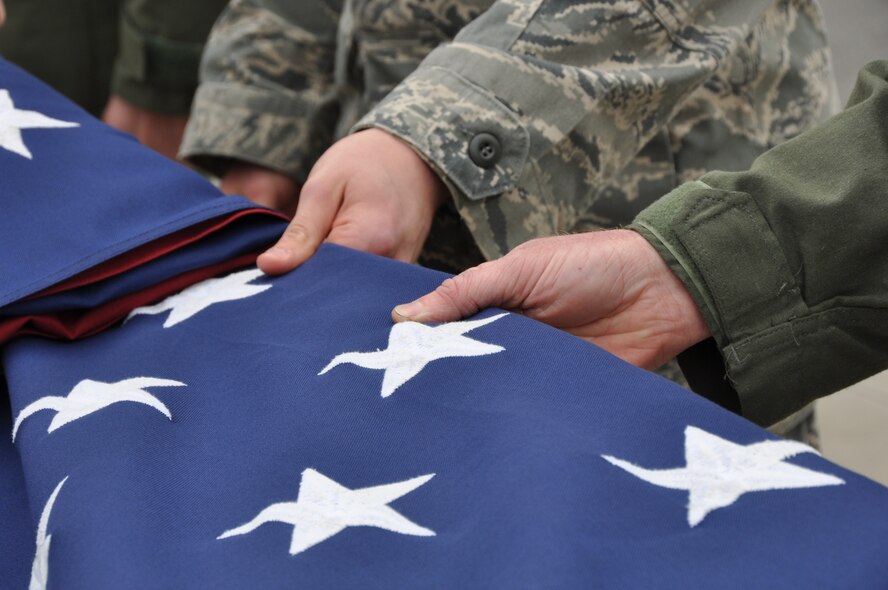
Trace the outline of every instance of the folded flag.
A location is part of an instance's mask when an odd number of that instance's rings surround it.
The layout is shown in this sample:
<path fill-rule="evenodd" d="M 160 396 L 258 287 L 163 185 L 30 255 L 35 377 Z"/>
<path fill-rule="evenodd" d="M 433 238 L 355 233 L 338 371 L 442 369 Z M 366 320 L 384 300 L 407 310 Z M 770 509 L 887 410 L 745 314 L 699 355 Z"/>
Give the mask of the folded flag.
<path fill-rule="evenodd" d="M 0 564 L 5 588 L 367 588 L 712 587 L 717 588 L 880 587 L 888 577 L 888 489 L 827 462 L 808 446 L 777 437 L 675 385 L 629 365 L 588 343 L 515 314 L 490 309 L 469 320 L 440 325 L 390 324 L 389 309 L 438 285 L 442 274 L 330 245 L 293 273 L 272 280 L 248 265 L 115 313 L 125 321 L 85 339 L 69 342 L 19 335 L 2 349 L 8 399 L 0 414 L 9 436 L 0 440 L 0 498 L 9 512 Z M 105 307 L 121 293 L 142 293 L 150 282 L 197 269 L 206 261 L 233 257 L 228 240 L 240 241 L 241 229 L 201 244 L 210 254 L 184 259 L 146 253 L 146 262 L 114 273 L 114 284 L 74 283 L 59 293 L 52 288 L 126 255 L 188 226 L 162 231 L 161 215 L 147 221 L 126 215 L 127 192 L 83 208 L 81 226 L 117 218 L 109 239 L 97 228 L 93 244 L 80 237 L 66 273 L 49 257 L 22 269 L 3 253 L 0 268 L 15 268 L 15 293 L 46 290 L 45 301 L 8 300 L 33 314 Z M 128 161 L 94 159 L 55 171 L 71 186 L 80 175 L 116 175 L 116 167 L 154 167 L 156 176 L 182 170 L 133 146 Z M 181 187 L 175 182 L 151 197 L 169 219 L 221 200 L 184 172 Z M 46 232 L 19 230 L 18 239 L 55 241 L 39 197 L 9 225 L 46 228 Z M 75 119 L 52 99 L 30 103 L 62 122 Z M 19 173 L 20 193 L 43 191 L 43 177 Z M 26 129 L 22 135 L 36 162 L 40 152 Z M 22 153 L 0 149 L 0 167 Z M 77 128 L 46 128 L 45 132 L 74 133 Z M 0 133 L 0 146 L 19 144 Z M 114 255 L 97 254 L 113 242 Z"/>
<path fill-rule="evenodd" d="M 197 174 L 141 147 L 133 138 L 109 128 L 11 64 L 0 60 L 0 189 L 4 210 L 0 218 L 3 253 L 0 259 L 0 344 L 17 334 L 30 333 L 70 339 L 98 331 L 120 319 L 132 307 L 176 291 L 186 285 L 250 262 L 285 227 L 281 216 L 238 197 L 227 197 Z M 115 277 L 155 262 L 121 283 Z M 207 239 L 223 243 L 205 247 Z"/>

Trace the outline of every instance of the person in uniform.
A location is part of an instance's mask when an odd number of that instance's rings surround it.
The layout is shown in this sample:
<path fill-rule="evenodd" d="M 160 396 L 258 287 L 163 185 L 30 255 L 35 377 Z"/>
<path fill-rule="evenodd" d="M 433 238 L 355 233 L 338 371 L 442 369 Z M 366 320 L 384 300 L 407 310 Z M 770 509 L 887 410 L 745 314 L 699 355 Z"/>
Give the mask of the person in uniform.
<path fill-rule="evenodd" d="M 822 16 L 815 0 L 692 0 L 627 3 L 554 0 L 309 0 L 234 0 L 212 30 L 202 64 L 202 75 L 180 155 L 221 177 L 223 190 L 296 214 L 279 243 L 259 259 L 260 268 L 271 274 L 286 272 L 306 260 L 324 240 L 453 272 L 499 257 L 530 238 L 624 225 L 663 193 L 712 169 L 741 170 L 761 153 L 808 128 L 834 111 L 836 95 Z M 783 430 L 810 424 L 810 412 Z M 681 381 L 674 363 L 664 372 Z"/>
<path fill-rule="evenodd" d="M 870 63 L 861 72 L 845 110 L 823 124 L 763 154 L 744 172 L 712 172 L 673 191 L 641 212 L 627 229 L 535 240 L 516 249 L 503 258 L 472 269 L 442 284 L 435 292 L 393 310 L 395 321 L 452 321 L 489 306 L 504 306 L 588 339 L 637 365 L 650 367 L 677 354 L 694 388 L 760 424 L 769 425 L 812 401 L 888 368 L 888 112 L 888 60 Z"/>

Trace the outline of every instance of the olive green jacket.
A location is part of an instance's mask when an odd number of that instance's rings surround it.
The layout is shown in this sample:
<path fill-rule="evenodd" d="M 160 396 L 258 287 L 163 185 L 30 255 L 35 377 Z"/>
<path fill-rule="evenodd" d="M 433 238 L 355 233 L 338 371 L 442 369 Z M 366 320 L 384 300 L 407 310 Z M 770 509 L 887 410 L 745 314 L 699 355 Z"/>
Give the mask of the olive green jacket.
<path fill-rule="evenodd" d="M 99 116 L 111 92 L 146 110 L 168 114 L 187 114 L 197 82 L 197 74 L 203 45 L 213 22 L 225 5 L 225 0 L 174 1 L 170 0 L 5 0 L 8 20 L 0 31 L 0 55 L 28 70 L 94 114 Z"/>
<path fill-rule="evenodd" d="M 642 212 L 631 225 L 655 246 L 692 293 L 713 334 L 713 340 L 687 352 L 682 366 L 691 383 L 732 386 L 743 415 L 761 424 L 770 424 L 808 402 L 888 368 L 888 60 L 870 63 L 861 73 L 844 113 L 757 158 L 748 173 L 712 172 L 677 189 Z M 724 371 L 696 360 L 714 343 L 724 361 Z"/>

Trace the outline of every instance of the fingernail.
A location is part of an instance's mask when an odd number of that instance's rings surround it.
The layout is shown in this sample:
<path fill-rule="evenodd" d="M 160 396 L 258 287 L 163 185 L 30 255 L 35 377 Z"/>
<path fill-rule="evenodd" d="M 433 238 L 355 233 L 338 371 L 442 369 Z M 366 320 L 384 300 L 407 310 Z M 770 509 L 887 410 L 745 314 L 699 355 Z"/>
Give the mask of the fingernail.
<path fill-rule="evenodd" d="M 410 303 L 397 306 L 393 310 L 395 314 L 406 319 L 414 321 L 417 320 L 424 310 L 424 306 L 422 304 L 415 302 Z"/>

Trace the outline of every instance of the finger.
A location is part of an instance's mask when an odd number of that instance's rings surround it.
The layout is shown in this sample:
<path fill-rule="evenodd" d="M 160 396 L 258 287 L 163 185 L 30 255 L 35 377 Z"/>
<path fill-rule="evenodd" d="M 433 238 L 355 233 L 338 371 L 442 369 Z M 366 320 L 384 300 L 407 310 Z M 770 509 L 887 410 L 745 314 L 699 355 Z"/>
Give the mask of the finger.
<path fill-rule="evenodd" d="M 137 135 L 139 128 L 139 122 L 138 118 L 130 105 L 118 97 L 112 95 L 108 100 L 102 115 L 103 122 L 116 129 L 132 135 Z"/>
<path fill-rule="evenodd" d="M 0 0 L 0 27 L 4 23 L 6 16 L 3 0 Z"/>
<path fill-rule="evenodd" d="M 144 118 L 144 126 L 139 135 L 140 142 L 171 159 L 176 160 L 187 122 L 187 117 L 159 115 L 155 113 L 147 113 Z"/>
<path fill-rule="evenodd" d="M 392 311 L 392 321 L 444 322 L 457 320 L 473 315 L 482 309 L 500 305 L 510 297 L 513 283 L 509 275 L 509 262 L 503 258 L 468 270 L 455 277 L 447 279 L 434 291 L 410 303 L 397 306 Z"/>
<path fill-rule="evenodd" d="M 116 129 L 130 133 L 131 129 L 126 128 L 126 122 L 124 118 L 120 113 L 112 97 L 107 104 L 102 114 L 102 121 L 108 125 Z"/>
<path fill-rule="evenodd" d="M 281 199 L 272 191 L 264 189 L 252 190 L 248 189 L 243 191 L 235 191 L 229 194 L 240 194 L 253 203 L 260 206 L 275 209 L 279 209 L 279 202 Z M 223 189 L 223 192 L 229 193 Z"/>
<path fill-rule="evenodd" d="M 243 195 L 243 185 L 239 178 L 234 175 L 226 174 L 221 178 L 219 187 L 222 192 L 227 195 Z"/>
<path fill-rule="evenodd" d="M 301 194 L 295 215 L 279 241 L 257 259 L 258 266 L 265 274 L 278 275 L 291 271 L 304 262 L 315 252 L 328 233 L 339 208 L 342 197 L 342 190 L 337 186 L 335 191 L 325 190 L 321 184 L 307 182 Z"/>

